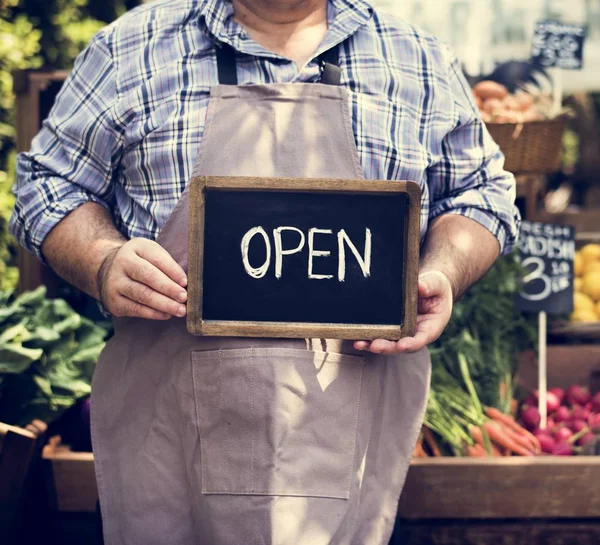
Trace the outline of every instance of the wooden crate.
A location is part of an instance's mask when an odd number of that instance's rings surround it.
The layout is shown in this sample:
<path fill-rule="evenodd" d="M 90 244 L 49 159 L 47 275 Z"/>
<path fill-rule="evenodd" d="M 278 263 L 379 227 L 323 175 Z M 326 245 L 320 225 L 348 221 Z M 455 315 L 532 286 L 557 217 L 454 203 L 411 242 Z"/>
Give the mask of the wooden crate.
<path fill-rule="evenodd" d="M 47 488 L 49 494 L 51 507 L 58 512 L 87 513 L 95 512 L 98 499 L 98 493 L 94 470 L 94 459 L 92 453 L 84 453 L 72 452 L 69 446 L 60 444 L 60 437 L 53 437 L 43 450 L 42 455 L 45 464 Z"/>
<path fill-rule="evenodd" d="M 413 460 L 399 504 L 399 516 L 407 520 L 446 519 L 588 519 L 600 519 L 600 457 L 553 457 L 523 458 L 435 458 Z"/>

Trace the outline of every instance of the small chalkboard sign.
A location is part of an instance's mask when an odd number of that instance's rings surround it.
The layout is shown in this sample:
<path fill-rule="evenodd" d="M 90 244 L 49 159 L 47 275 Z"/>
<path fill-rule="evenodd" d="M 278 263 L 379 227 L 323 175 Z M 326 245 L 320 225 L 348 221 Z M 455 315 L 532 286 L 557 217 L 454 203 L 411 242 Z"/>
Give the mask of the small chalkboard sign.
<path fill-rule="evenodd" d="M 525 270 L 521 292 L 517 298 L 517 307 L 521 310 L 527 312 L 544 312 L 555 315 L 570 314 L 573 310 L 574 283 L 575 229 L 570 226 L 564 226 L 535 222 L 523 221 L 519 241 L 519 247 L 521 263 Z"/>
<path fill-rule="evenodd" d="M 583 49 L 588 26 L 566 23 L 555 20 L 547 21 L 541 21 L 536 24 L 532 50 L 532 62 L 548 68 L 553 67 L 572 70 L 581 70 L 583 66 Z"/>
<path fill-rule="evenodd" d="M 190 213 L 188 331 L 196 335 L 219 336 L 362 339 L 385 338 L 395 340 L 414 334 L 416 326 L 419 241 L 420 186 L 416 183 L 354 180 L 223 177 L 199 177 L 192 180 L 190 190 Z"/>

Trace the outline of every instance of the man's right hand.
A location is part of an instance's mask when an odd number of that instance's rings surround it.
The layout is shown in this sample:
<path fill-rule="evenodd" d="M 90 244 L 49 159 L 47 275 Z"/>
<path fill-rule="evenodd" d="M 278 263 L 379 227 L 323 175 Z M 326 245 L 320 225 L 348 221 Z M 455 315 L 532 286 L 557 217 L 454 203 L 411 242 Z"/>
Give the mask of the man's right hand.
<path fill-rule="evenodd" d="M 100 300 L 106 310 L 116 317 L 136 317 L 154 320 L 167 320 L 173 317 L 182 317 L 186 316 L 187 280 L 185 272 L 166 250 L 157 243 L 143 238 L 135 238 L 108 251 L 97 273 L 97 287 Z"/>

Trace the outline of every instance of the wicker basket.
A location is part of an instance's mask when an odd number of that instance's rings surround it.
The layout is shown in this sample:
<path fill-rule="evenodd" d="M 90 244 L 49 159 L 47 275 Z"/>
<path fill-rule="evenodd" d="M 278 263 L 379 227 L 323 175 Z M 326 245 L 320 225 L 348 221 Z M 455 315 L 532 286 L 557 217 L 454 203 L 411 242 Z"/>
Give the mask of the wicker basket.
<path fill-rule="evenodd" d="M 491 135 L 501 149 L 506 158 L 505 169 L 515 174 L 548 174 L 560 171 L 561 159 L 562 141 L 567 121 L 566 116 L 561 116 L 554 119 L 521 123 L 488 123 L 487 127 Z"/>

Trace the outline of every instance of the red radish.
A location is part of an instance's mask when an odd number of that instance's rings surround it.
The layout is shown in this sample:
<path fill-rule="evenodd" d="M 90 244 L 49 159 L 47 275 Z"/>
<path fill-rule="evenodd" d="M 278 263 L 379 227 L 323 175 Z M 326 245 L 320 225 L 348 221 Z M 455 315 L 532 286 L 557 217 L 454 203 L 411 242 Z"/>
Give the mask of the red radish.
<path fill-rule="evenodd" d="M 547 420 L 547 424 L 546 428 L 547 430 L 551 430 L 556 427 L 556 424 L 553 418 L 552 417 L 548 417 Z"/>
<path fill-rule="evenodd" d="M 577 441 L 577 445 L 580 446 L 584 446 L 591 441 L 595 440 L 595 434 L 590 432 L 584 435 Z"/>
<path fill-rule="evenodd" d="M 554 431 L 553 435 L 555 439 L 558 443 L 565 442 L 572 436 L 573 436 L 573 431 L 572 431 L 567 427 L 559 427 Z"/>
<path fill-rule="evenodd" d="M 595 394 L 595 395 L 592 399 L 591 403 L 592 405 L 592 410 L 596 412 L 600 412 L 600 392 L 599 392 Z"/>
<path fill-rule="evenodd" d="M 551 393 L 550 392 L 554 394 L 558 399 L 559 400 L 559 404 L 562 404 L 563 401 L 565 396 L 565 392 L 562 388 L 558 388 L 554 387 L 556 388 L 552 388 L 547 392 Z"/>
<path fill-rule="evenodd" d="M 554 420 L 556 423 L 560 423 L 568 421 L 571 419 L 571 414 L 570 410 L 566 407 L 562 406 L 557 409 L 553 416 Z"/>
<path fill-rule="evenodd" d="M 547 414 L 551 414 L 559 408 L 561 404 L 561 398 L 551 391 L 548 391 L 546 398 Z M 530 395 L 524 404 L 528 406 L 539 407 L 539 391 L 535 389 Z"/>
<path fill-rule="evenodd" d="M 552 414 L 561 406 L 561 402 L 558 396 L 549 390 L 547 393 L 546 402 L 547 410 L 547 414 Z"/>
<path fill-rule="evenodd" d="M 523 406 L 521 413 L 521 420 L 525 427 L 530 431 L 538 428 L 541 418 L 540 414 L 537 408 L 532 406 Z"/>
<path fill-rule="evenodd" d="M 596 413 L 598 414 L 593 414 L 589 417 L 588 422 L 589 426 L 592 431 L 600 431 L 600 413 Z"/>
<path fill-rule="evenodd" d="M 591 414 L 591 412 L 585 408 L 580 406 L 575 406 L 577 407 L 574 407 L 571 414 L 571 418 L 573 421 L 576 420 L 588 420 Z"/>
<path fill-rule="evenodd" d="M 540 444 L 542 452 L 547 454 L 551 454 L 554 449 L 556 445 L 556 442 L 550 434 L 544 430 L 538 430 L 534 432 L 534 435 L 538 440 Z"/>
<path fill-rule="evenodd" d="M 569 456 L 573 455 L 573 447 L 568 443 L 564 442 L 560 442 L 555 445 L 551 454 L 557 456 Z"/>
<path fill-rule="evenodd" d="M 574 434 L 581 432 L 584 429 L 588 427 L 587 424 L 586 420 L 573 420 L 569 425 L 569 427 Z"/>
<path fill-rule="evenodd" d="M 565 394 L 568 403 L 572 405 L 579 405 L 583 406 L 587 404 L 590 400 L 591 396 L 590 395 L 589 389 L 578 385 L 574 385 L 569 387 Z"/>

